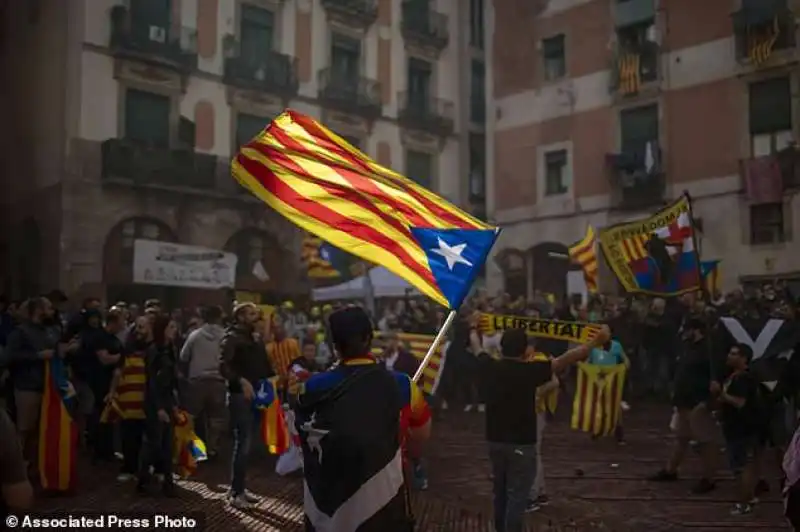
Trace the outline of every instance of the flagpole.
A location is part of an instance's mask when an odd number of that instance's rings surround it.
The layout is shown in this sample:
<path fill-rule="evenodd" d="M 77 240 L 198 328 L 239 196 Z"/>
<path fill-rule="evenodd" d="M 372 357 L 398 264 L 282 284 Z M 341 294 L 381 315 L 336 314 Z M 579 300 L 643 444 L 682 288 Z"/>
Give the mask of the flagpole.
<path fill-rule="evenodd" d="M 710 304 L 711 298 L 707 287 L 702 275 L 702 263 L 700 255 L 700 251 L 696 234 L 696 226 L 693 211 L 693 202 L 691 196 L 687 190 L 682 193 L 686 196 L 689 208 L 689 214 L 692 226 L 692 238 L 697 266 L 697 272 L 699 280 L 699 288 L 705 300 Z M 716 380 L 714 360 L 714 344 L 711 335 L 710 327 L 706 327 L 705 334 L 708 351 L 710 375 L 712 381 Z"/>
<path fill-rule="evenodd" d="M 435 337 L 426 354 L 422 360 L 413 378 L 414 383 L 418 383 L 429 363 L 431 358 L 442 342 L 453 323 L 457 314 L 457 310 L 450 310 L 450 311 L 444 322 Z"/>

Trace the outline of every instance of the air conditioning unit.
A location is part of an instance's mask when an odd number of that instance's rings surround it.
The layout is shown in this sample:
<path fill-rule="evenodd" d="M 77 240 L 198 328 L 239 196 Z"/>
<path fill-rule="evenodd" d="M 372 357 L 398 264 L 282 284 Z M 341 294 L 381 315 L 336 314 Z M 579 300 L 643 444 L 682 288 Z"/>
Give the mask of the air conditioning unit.
<path fill-rule="evenodd" d="M 154 26 L 150 26 L 149 31 L 149 37 L 151 41 L 162 43 L 166 43 L 166 29 L 162 27 Z"/>

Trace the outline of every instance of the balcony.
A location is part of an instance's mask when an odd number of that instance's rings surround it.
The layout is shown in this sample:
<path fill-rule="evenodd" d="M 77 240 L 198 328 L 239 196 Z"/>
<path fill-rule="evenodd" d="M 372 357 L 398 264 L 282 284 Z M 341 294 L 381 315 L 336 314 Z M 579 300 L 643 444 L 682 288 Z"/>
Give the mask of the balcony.
<path fill-rule="evenodd" d="M 345 24 L 349 27 L 357 27 L 365 30 L 375 23 L 378 17 L 378 0 L 320 0 L 326 11 L 329 18 Z"/>
<path fill-rule="evenodd" d="M 226 84 L 244 89 L 267 92 L 289 99 L 297 95 L 299 84 L 297 74 L 297 59 L 274 51 L 268 51 L 263 57 L 255 58 L 245 58 L 234 52 L 229 56 L 225 58 L 223 79 Z"/>
<path fill-rule="evenodd" d="M 187 28 L 183 28 L 177 32 L 168 27 L 153 26 L 142 24 L 134 24 L 128 8 L 117 4 L 110 10 L 111 25 L 110 48 L 115 56 L 126 57 L 170 67 L 184 73 L 197 69 L 196 36 L 196 31 Z"/>
<path fill-rule="evenodd" d="M 741 185 L 746 194 L 762 196 L 766 194 L 778 196 L 800 188 L 800 151 L 795 144 L 772 155 L 753 159 L 744 159 L 740 161 L 741 179 Z"/>
<path fill-rule="evenodd" d="M 124 139 L 109 139 L 102 143 L 102 180 L 107 181 L 124 181 L 133 185 L 173 187 L 212 190 L 216 188 L 217 161 L 215 156 L 197 153 L 188 149 L 173 149 L 151 146 Z"/>
<path fill-rule="evenodd" d="M 614 54 L 611 72 L 611 92 L 623 97 L 634 96 L 638 94 L 650 84 L 658 82 L 660 78 L 660 48 L 656 43 L 648 41 L 643 44 L 632 46 L 618 46 Z"/>
<path fill-rule="evenodd" d="M 796 44 L 795 35 L 795 19 L 793 13 L 788 7 L 787 0 L 742 0 L 742 8 L 732 15 L 737 59 L 742 63 L 749 64 L 757 68 L 762 66 L 769 62 L 777 51 L 795 48 Z"/>
<path fill-rule="evenodd" d="M 666 187 L 665 175 L 660 163 L 660 151 L 658 147 L 650 147 L 639 153 L 631 152 L 607 155 L 607 163 L 610 173 L 612 189 L 616 208 L 623 210 L 643 210 L 656 206 L 663 205 L 665 199 Z"/>
<path fill-rule="evenodd" d="M 619 28 L 631 26 L 645 23 L 654 19 L 656 14 L 655 4 L 655 0 L 614 0 L 614 19 L 615 27 Z"/>
<path fill-rule="evenodd" d="M 428 132 L 440 137 L 447 137 L 453 133 L 455 124 L 454 120 L 455 110 L 454 103 L 448 100 L 400 92 L 398 96 L 399 113 L 398 118 L 401 127 Z"/>
<path fill-rule="evenodd" d="M 419 0 L 406 0 L 402 5 L 402 16 L 401 29 L 406 45 L 439 53 L 448 46 L 449 40 L 448 18 L 445 14 L 432 10 L 424 3 L 420 4 Z"/>
<path fill-rule="evenodd" d="M 369 120 L 377 119 L 382 114 L 381 86 L 378 81 L 355 75 L 330 69 L 324 69 L 319 72 L 318 76 L 319 98 L 323 105 L 344 113 L 360 116 Z"/>

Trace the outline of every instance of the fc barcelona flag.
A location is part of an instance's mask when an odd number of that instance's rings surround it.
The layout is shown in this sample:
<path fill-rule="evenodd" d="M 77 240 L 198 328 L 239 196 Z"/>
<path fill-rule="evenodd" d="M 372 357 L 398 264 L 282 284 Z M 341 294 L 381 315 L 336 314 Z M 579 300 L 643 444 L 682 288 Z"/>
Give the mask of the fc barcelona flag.
<path fill-rule="evenodd" d="M 76 467 L 78 440 L 78 428 L 67 407 L 67 403 L 72 401 L 74 393 L 67 379 L 66 368 L 61 358 L 56 357 L 45 363 L 45 384 L 42 400 L 39 435 L 39 468 L 42 487 L 46 490 L 65 492 L 74 490 L 77 482 Z"/>
<path fill-rule="evenodd" d="M 280 455 L 289 449 L 290 443 L 290 436 L 283 409 L 276 387 L 277 377 L 260 380 L 254 403 L 259 417 L 259 429 L 262 440 L 271 454 Z"/>
<path fill-rule="evenodd" d="M 577 385 L 573 407 L 571 423 L 571 428 L 599 436 L 603 436 L 612 433 L 618 424 L 626 371 L 626 364 L 607 366 L 579 363 Z"/>

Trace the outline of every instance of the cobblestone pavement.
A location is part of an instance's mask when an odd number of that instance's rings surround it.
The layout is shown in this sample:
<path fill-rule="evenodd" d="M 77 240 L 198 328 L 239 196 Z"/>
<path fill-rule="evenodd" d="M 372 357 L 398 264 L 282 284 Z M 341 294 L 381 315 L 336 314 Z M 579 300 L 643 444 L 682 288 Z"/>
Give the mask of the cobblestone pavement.
<path fill-rule="evenodd" d="M 652 485 L 643 478 L 658 469 L 667 453 L 670 441 L 668 431 L 669 412 L 665 407 L 635 406 L 625 419 L 628 445 L 620 446 L 610 440 L 592 441 L 586 436 L 569 430 L 566 421 L 560 420 L 551 425 L 545 435 L 544 458 L 551 504 L 528 518 L 530 531 L 575 532 L 602 530 L 621 532 L 701 531 L 712 532 L 747 530 L 770 532 L 787 529 L 783 522 L 774 471 L 769 475 L 773 491 L 757 507 L 751 516 L 736 518 L 728 515 L 736 490 L 729 476 L 723 477 L 713 494 L 697 497 L 688 494 L 691 482 L 697 478 L 697 458 L 690 457 L 681 481 L 666 485 Z M 143 498 L 133 494 L 133 486 L 116 483 L 114 466 L 82 466 L 80 495 L 46 499 L 40 504 L 43 510 L 159 512 L 179 513 L 196 512 L 203 514 L 208 531 L 289 531 L 301 529 L 302 484 L 299 478 L 281 478 L 273 473 L 274 459 L 259 455 L 254 460 L 249 479 L 249 488 L 264 499 L 253 512 L 246 514 L 229 508 L 225 503 L 227 466 L 224 462 L 203 464 L 195 478 L 180 483 L 182 495 L 177 499 Z M 462 531 L 491 531 L 491 509 L 489 467 L 482 437 L 482 414 L 447 411 L 436 424 L 434 440 L 428 451 L 430 482 L 429 491 L 414 494 L 413 503 L 419 531 L 433 532 Z"/>

